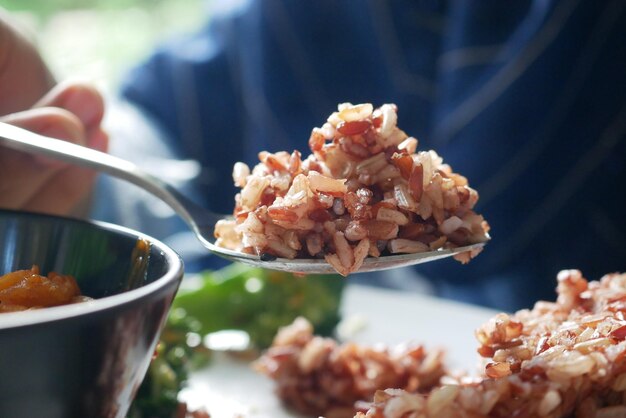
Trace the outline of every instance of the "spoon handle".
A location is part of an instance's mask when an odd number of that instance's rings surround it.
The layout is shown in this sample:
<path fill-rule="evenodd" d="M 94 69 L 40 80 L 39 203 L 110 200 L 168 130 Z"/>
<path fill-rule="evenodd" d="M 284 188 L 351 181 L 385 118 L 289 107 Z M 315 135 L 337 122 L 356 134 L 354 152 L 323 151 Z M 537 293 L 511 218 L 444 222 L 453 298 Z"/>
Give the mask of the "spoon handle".
<path fill-rule="evenodd" d="M 39 154 L 100 171 L 130 182 L 151 193 L 172 207 L 190 227 L 201 242 L 209 251 L 232 261 L 238 261 L 261 267 L 292 272 L 311 274 L 335 274 L 334 268 L 323 259 L 289 259 L 263 260 L 258 256 L 215 246 L 212 241 L 215 222 L 224 217 L 208 211 L 187 198 L 170 185 L 140 169 L 133 163 L 107 154 L 61 140 L 45 137 L 11 125 L 0 123 L 0 144 L 24 152 Z M 436 250 L 422 253 L 393 255 L 376 258 L 366 258 L 359 272 L 382 270 L 433 261 L 467 251 L 478 251 L 484 246 L 484 242 L 452 249 Z"/>
<path fill-rule="evenodd" d="M 0 122 L 0 144 L 13 149 L 24 152 L 38 154 L 99 171 L 127 181 L 149 192 L 166 203 L 188 223 L 197 234 L 199 226 L 197 221 L 202 221 L 203 227 L 213 225 L 219 217 L 201 207 L 183 195 L 170 185 L 142 170 L 131 162 L 102 152 L 61 140 L 40 135 L 12 125 Z"/>

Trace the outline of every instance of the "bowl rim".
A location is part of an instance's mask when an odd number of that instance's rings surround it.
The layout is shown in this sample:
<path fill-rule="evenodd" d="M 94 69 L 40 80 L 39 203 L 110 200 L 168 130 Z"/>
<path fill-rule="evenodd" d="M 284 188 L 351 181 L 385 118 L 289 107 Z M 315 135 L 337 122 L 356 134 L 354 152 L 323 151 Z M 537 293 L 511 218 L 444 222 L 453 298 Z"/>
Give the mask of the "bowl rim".
<path fill-rule="evenodd" d="M 47 323 L 67 319 L 92 315 L 120 306 L 129 304 L 169 286 L 181 280 L 184 272 L 184 266 L 181 256 L 171 248 L 155 238 L 132 229 L 112 223 L 95 220 L 85 220 L 67 217 L 23 211 L 0 209 L 0 214 L 9 214 L 27 217 L 49 218 L 64 222 L 81 224 L 132 237 L 146 240 L 164 256 L 170 267 L 166 273 L 154 281 L 143 286 L 117 294 L 73 304 L 23 311 L 0 313 L 0 330 L 16 328 Z"/>

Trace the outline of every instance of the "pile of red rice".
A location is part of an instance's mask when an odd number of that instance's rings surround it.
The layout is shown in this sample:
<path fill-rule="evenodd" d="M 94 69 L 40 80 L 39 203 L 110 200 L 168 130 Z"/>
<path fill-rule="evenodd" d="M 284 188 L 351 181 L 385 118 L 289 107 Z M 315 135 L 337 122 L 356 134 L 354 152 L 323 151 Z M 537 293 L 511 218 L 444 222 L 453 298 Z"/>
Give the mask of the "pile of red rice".
<path fill-rule="evenodd" d="M 488 359 L 482 379 L 451 379 L 425 396 L 394 389 L 376 392 L 373 406 L 365 413 L 356 414 L 358 418 L 401 418 L 520 417 L 548 417 L 603 418 L 626 417 L 626 274 L 609 274 L 597 282 L 587 282 L 578 270 L 565 270 L 558 275 L 558 298 L 555 303 L 538 302 L 532 310 L 522 310 L 513 315 L 499 314 L 475 333 L 480 343 L 479 354 Z"/>
<path fill-rule="evenodd" d="M 303 160 L 299 151 L 258 154 L 260 161 L 251 172 L 247 164 L 235 163 L 233 174 L 235 185 L 242 188 L 235 198 L 234 220 L 218 222 L 215 232 L 218 245 L 231 249 L 259 255 L 265 254 L 287 258 L 324 258 L 342 275 L 357 271 L 366 257 L 402 253 L 415 253 L 447 248 L 453 248 L 486 241 L 488 237 L 488 224 L 472 210 L 478 199 L 478 193 L 469 186 L 466 178 L 452 171 L 434 151 L 417 151 L 418 141 L 397 127 L 397 107 L 388 103 L 375 110 L 371 104 L 354 105 L 344 102 L 328 119 L 321 128 L 314 128 L 309 141 L 312 154 Z M 466 252 L 456 257 L 460 261 L 466 263 L 478 252 Z"/>
<path fill-rule="evenodd" d="M 255 364 L 256 369 L 274 379 L 277 385 L 276 392 L 283 402 L 294 410 L 309 416 L 323 416 L 327 418 L 353 417 L 356 411 L 355 406 L 359 401 L 371 402 L 376 391 L 390 387 L 399 388 L 412 392 L 425 391 L 436 385 L 445 372 L 442 360 L 444 353 L 440 350 L 426 351 L 422 345 L 411 345 L 392 347 L 366 347 L 351 343 L 339 345 L 332 339 L 314 336 L 311 324 L 303 318 L 298 318 L 293 324 L 280 330 L 276 337 L 272 346 Z"/>

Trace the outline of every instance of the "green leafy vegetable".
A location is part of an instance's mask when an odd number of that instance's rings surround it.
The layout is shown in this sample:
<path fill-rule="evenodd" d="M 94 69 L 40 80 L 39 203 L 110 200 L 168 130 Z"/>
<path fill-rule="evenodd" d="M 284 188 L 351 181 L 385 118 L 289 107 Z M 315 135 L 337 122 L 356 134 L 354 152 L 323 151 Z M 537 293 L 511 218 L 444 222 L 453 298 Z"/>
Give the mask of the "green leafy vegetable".
<path fill-rule="evenodd" d="M 249 335 L 253 345 L 261 349 L 269 346 L 278 328 L 289 324 L 298 316 L 305 316 L 322 335 L 331 333 L 339 319 L 339 306 L 345 279 L 335 275 L 307 276 L 300 277 L 287 273 L 266 270 L 235 264 L 215 273 L 206 273 L 202 275 L 199 287 L 193 290 L 181 290 L 174 302 L 174 309 L 183 309 L 191 316 L 197 319 L 201 324 L 200 333 L 204 334 L 226 329 L 236 329 L 246 331 Z"/>
<path fill-rule="evenodd" d="M 178 408 L 178 394 L 183 387 L 188 377 L 189 372 L 207 363 L 210 356 L 210 352 L 200 344 L 200 337 L 197 333 L 200 327 L 198 321 L 180 311 L 171 311 L 160 339 L 155 355 L 128 414 L 128 418 L 173 418 Z"/>
<path fill-rule="evenodd" d="M 215 272 L 206 272 L 193 279 L 186 279 L 174 302 L 155 357 L 132 405 L 128 418 L 174 418 L 178 405 L 177 396 L 192 370 L 206 363 L 209 357 L 208 352 L 200 343 L 202 337 L 209 333 L 225 330 L 239 330 L 247 332 L 253 347 L 264 348 L 270 345 L 279 327 L 290 324 L 298 316 L 304 316 L 313 324 L 318 334 L 327 335 L 331 333 L 339 320 L 339 308 L 345 281 L 342 277 L 333 275 L 299 277 L 288 273 L 269 271 L 236 264 Z"/>

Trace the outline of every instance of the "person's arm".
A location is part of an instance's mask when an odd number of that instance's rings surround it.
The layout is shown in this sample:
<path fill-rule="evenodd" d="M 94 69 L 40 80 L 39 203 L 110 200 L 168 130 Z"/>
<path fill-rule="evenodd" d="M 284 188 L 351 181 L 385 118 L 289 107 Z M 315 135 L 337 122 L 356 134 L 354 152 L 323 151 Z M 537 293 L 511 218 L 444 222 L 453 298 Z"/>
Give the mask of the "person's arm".
<path fill-rule="evenodd" d="M 100 126 L 104 111 L 103 101 L 99 93 L 91 86 L 81 83 L 65 83 L 57 85 L 36 49 L 10 21 L 10 16 L 0 11 L 0 121 L 18 126 L 45 135 L 106 151 L 108 139 Z M 77 215 L 94 181 L 95 173 L 81 168 L 5 148 L 0 149 L 0 207 L 4 208 L 64 215 Z"/>

